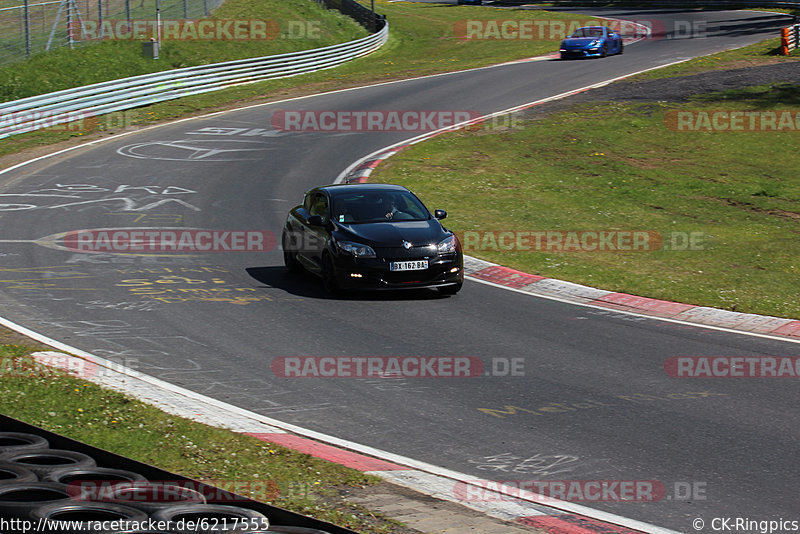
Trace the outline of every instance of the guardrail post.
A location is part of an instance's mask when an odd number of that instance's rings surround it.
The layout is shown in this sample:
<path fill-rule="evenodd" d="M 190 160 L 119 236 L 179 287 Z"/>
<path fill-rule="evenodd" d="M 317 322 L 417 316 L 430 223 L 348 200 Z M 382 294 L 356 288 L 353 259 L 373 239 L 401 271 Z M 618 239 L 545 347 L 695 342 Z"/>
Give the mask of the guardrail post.
<path fill-rule="evenodd" d="M 24 0 L 24 27 L 25 39 L 26 53 L 26 57 L 30 57 L 31 53 L 30 27 L 30 18 L 29 11 L 28 0 Z"/>

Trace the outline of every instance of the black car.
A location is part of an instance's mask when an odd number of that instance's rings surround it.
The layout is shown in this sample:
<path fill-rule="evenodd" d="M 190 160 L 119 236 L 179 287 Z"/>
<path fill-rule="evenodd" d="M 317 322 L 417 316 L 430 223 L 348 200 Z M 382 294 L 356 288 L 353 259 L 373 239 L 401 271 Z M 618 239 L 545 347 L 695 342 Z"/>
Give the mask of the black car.
<path fill-rule="evenodd" d="M 436 287 L 442 294 L 455 294 L 461 289 L 463 282 L 463 255 L 460 243 L 455 235 L 438 222 L 448 214 L 443 210 L 436 210 L 433 216 L 420 200 L 405 187 L 386 184 L 342 184 L 315 188 L 306 192 L 303 203 L 290 211 L 282 235 L 283 254 L 286 267 L 293 273 L 303 268 L 321 277 L 326 290 L 332 292 L 342 289 L 395 289 Z"/>

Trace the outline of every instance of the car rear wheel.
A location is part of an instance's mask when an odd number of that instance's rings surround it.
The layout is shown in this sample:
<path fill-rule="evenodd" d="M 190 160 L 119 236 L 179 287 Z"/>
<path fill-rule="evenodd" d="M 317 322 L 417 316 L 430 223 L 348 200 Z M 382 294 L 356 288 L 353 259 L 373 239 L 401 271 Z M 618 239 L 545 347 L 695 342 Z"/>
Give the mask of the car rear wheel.
<path fill-rule="evenodd" d="M 329 254 L 324 254 L 322 262 L 322 280 L 325 291 L 329 294 L 335 294 L 340 290 L 333 262 Z"/>
<path fill-rule="evenodd" d="M 620 41 L 619 45 L 619 49 L 618 54 L 623 54 L 624 48 L 624 42 L 622 41 Z"/>

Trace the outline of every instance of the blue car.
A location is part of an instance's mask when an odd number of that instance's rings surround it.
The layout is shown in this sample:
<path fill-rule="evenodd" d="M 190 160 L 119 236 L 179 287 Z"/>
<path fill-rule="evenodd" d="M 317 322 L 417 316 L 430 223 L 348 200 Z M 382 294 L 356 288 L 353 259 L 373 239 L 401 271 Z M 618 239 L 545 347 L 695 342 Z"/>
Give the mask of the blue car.
<path fill-rule="evenodd" d="M 611 54 L 622 54 L 624 46 L 622 36 L 609 28 L 601 26 L 591 26 L 579 28 L 567 38 L 562 41 L 560 49 L 560 59 L 592 57 L 605 57 Z"/>
<path fill-rule="evenodd" d="M 482 0 L 457 0 L 457 5 L 467 5 L 469 4 L 474 5 L 482 5 Z"/>

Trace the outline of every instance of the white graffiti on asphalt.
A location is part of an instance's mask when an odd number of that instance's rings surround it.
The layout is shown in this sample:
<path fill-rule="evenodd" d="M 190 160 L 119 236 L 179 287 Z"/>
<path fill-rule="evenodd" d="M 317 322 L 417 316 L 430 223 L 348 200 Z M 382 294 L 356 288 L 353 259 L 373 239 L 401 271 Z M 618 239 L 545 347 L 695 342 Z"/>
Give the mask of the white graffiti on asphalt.
<path fill-rule="evenodd" d="M 176 186 L 134 185 L 123 185 L 104 187 L 91 184 L 55 184 L 54 187 L 33 190 L 21 193 L 0 193 L 0 211 L 24 211 L 40 209 L 72 209 L 77 207 L 83 209 L 100 205 L 113 207 L 119 211 L 145 211 L 168 205 L 176 205 L 195 211 L 201 211 L 201 209 L 181 199 L 173 196 L 196 194 L 196 191 Z M 2 202 L 7 199 L 18 202 Z"/>

